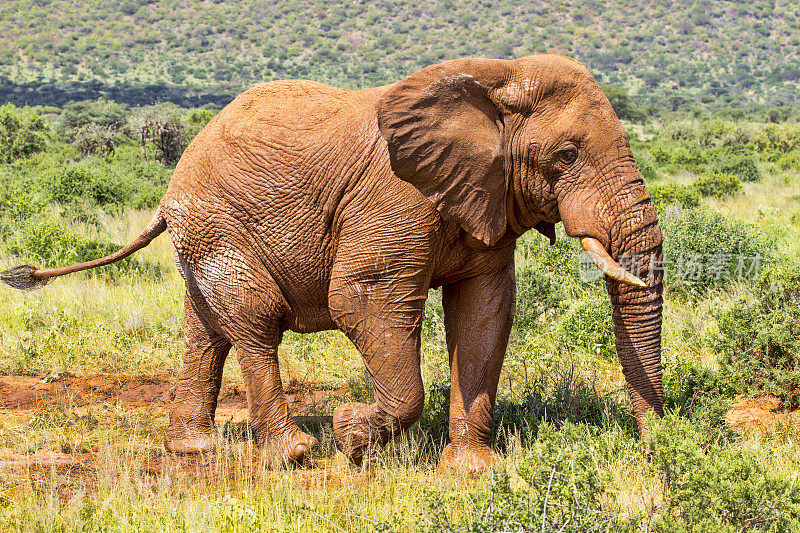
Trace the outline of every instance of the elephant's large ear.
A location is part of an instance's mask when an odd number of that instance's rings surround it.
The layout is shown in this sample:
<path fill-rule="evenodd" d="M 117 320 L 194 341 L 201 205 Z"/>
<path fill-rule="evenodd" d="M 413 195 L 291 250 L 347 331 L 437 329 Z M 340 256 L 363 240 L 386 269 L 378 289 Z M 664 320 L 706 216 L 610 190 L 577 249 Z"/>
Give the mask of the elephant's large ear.
<path fill-rule="evenodd" d="M 504 81 L 504 70 L 500 60 L 465 59 L 450 61 L 425 68 L 390 87 L 376 105 L 380 132 L 387 141 L 392 170 L 402 179 L 414 185 L 435 205 L 443 218 L 457 221 L 466 232 L 491 247 L 505 232 L 507 226 L 505 204 L 507 185 L 504 175 L 502 117 L 489 92 Z"/>

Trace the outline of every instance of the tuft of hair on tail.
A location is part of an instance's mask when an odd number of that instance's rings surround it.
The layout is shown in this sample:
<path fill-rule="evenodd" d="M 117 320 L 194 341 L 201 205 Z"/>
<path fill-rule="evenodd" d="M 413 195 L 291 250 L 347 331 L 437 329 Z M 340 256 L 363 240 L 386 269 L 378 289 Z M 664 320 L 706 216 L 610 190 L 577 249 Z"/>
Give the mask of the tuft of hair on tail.
<path fill-rule="evenodd" d="M 31 265 L 22 265 L 3 271 L 0 275 L 0 280 L 13 288 L 23 290 L 32 290 L 43 286 L 48 282 L 48 278 L 38 278 L 33 275 L 39 269 Z"/>

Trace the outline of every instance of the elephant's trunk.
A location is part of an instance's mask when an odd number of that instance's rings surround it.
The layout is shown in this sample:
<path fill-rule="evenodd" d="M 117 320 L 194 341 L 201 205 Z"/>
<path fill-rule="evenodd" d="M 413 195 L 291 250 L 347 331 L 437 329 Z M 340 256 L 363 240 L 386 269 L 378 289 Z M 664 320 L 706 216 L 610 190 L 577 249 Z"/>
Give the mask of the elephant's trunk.
<path fill-rule="evenodd" d="M 628 199 L 615 207 L 611 224 L 610 255 L 645 283 L 642 287 L 607 278 L 607 287 L 613 309 L 613 319 L 617 350 L 631 397 L 640 432 L 646 432 L 645 417 L 652 410 L 658 417 L 663 415 L 663 397 L 661 351 L 662 301 L 662 236 L 652 202 L 648 198 L 639 172 L 634 168 L 626 172 L 628 185 L 619 197 Z"/>

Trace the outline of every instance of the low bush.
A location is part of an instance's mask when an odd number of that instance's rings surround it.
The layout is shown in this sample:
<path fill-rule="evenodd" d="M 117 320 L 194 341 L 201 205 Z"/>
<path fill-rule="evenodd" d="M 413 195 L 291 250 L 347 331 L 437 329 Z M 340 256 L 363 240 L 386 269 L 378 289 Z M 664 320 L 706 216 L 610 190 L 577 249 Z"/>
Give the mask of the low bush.
<path fill-rule="evenodd" d="M 441 289 L 431 289 L 428 293 L 428 297 L 426 301 L 424 315 L 422 325 L 422 337 L 431 342 L 438 343 L 444 346 L 445 340 L 444 313 L 442 303 L 442 293 Z"/>
<path fill-rule="evenodd" d="M 754 291 L 735 299 L 717 311 L 718 332 L 712 337 L 712 348 L 717 352 L 721 370 L 734 392 L 752 394 L 769 394 L 780 398 L 785 407 L 794 408 L 800 405 L 800 265 L 789 261 L 782 261 L 765 269 Z"/>
<path fill-rule="evenodd" d="M 557 239 L 552 246 L 549 240 L 535 231 L 530 231 L 517 241 L 517 252 L 520 257 L 518 263 L 518 273 L 524 269 L 526 264 L 530 265 L 547 275 L 553 274 L 553 281 L 561 285 L 563 290 L 569 292 L 573 282 L 579 283 L 579 258 L 582 248 L 578 240 L 567 237 L 563 230 L 563 226 L 559 224 L 556 228 Z M 586 284 L 580 283 L 581 293 L 586 288 Z"/>
<path fill-rule="evenodd" d="M 673 162 L 673 157 L 672 153 L 668 150 L 661 146 L 655 146 L 650 149 L 650 152 L 655 162 L 661 164 L 667 164 Z"/>
<path fill-rule="evenodd" d="M 763 152 L 773 152 L 788 153 L 800 147 L 800 125 L 796 124 L 783 124 L 779 125 L 773 124 L 768 124 L 755 136 L 754 142 L 758 151 Z"/>
<path fill-rule="evenodd" d="M 706 151 L 695 145 L 690 145 L 686 146 L 679 146 L 674 152 L 673 158 L 674 163 L 691 170 L 699 168 L 700 166 L 708 163 L 708 156 Z"/>
<path fill-rule="evenodd" d="M 660 215 L 668 206 L 675 205 L 683 209 L 690 209 L 700 206 L 700 196 L 697 190 L 690 186 L 683 186 L 672 183 L 652 185 L 647 187 L 649 193 L 656 210 Z"/>
<path fill-rule="evenodd" d="M 571 367 L 549 368 L 546 373 L 530 376 L 513 397 L 498 396 L 495 407 L 490 442 L 495 449 L 506 450 L 511 439 L 518 438 L 525 447 L 529 442 L 536 439 L 541 425 L 549 424 L 559 428 L 569 423 L 590 425 L 599 428 L 615 427 L 632 437 L 637 433 L 635 419 L 627 396 L 614 393 L 599 392 L 595 386 L 594 381 L 581 376 Z M 428 384 L 424 409 L 418 425 L 426 439 L 430 439 L 434 447 L 441 450 L 449 440 L 449 416 L 451 387 L 449 382 Z"/>
<path fill-rule="evenodd" d="M 704 175 L 696 180 L 693 185 L 702 197 L 712 197 L 720 199 L 726 198 L 734 195 L 742 190 L 741 182 L 734 175 L 719 173 Z"/>
<path fill-rule="evenodd" d="M 665 368 L 663 375 L 664 397 L 664 410 L 669 411 L 675 411 L 682 416 L 691 420 L 698 428 L 716 433 L 724 428 L 724 421 L 725 415 L 730 408 L 731 401 L 735 393 L 729 384 L 720 372 L 695 364 L 683 358 L 678 362 Z"/>
<path fill-rule="evenodd" d="M 587 295 L 574 302 L 566 312 L 558 328 L 559 333 L 557 343 L 560 350 L 567 352 L 582 350 L 599 356 L 607 360 L 614 360 L 616 356 L 615 340 L 610 304 L 607 297 L 603 295 Z"/>
<path fill-rule="evenodd" d="M 4 220 L 14 222 L 22 221 L 37 215 L 43 211 L 45 204 L 43 201 L 34 199 L 29 195 L 22 193 L 16 193 L 3 190 L 0 194 L 0 220 Z"/>
<path fill-rule="evenodd" d="M 795 169 L 800 170 L 800 154 L 798 151 L 794 151 L 783 155 L 778 161 L 778 165 L 781 170 L 786 170 Z"/>
<path fill-rule="evenodd" d="M 648 160 L 641 158 L 637 158 L 637 166 L 643 178 L 648 181 L 657 180 L 659 176 L 655 168 Z"/>
<path fill-rule="evenodd" d="M 0 163 L 10 163 L 33 154 L 43 151 L 46 147 L 50 131 L 43 117 L 33 109 L 28 107 L 18 108 L 11 103 L 0 106 Z"/>
<path fill-rule="evenodd" d="M 601 428 L 618 427 L 633 437 L 635 433 L 635 421 L 628 398 L 624 395 L 620 396 L 614 393 L 602 393 L 597 390 L 594 380 L 582 377 L 571 367 L 549 368 L 544 375 L 535 376 L 528 379 L 521 393 L 522 401 L 517 401 L 502 397 L 498 399 L 495 409 L 494 426 L 492 434 L 494 446 L 505 450 L 508 437 L 518 434 L 524 446 L 531 439 L 536 438 L 539 426 L 544 423 L 550 424 L 560 427 L 567 423 L 581 423 Z"/>
<path fill-rule="evenodd" d="M 666 489 L 664 505 L 653 529 L 659 532 L 694 531 L 750 531 L 783 532 L 797 531 L 800 526 L 800 487 L 785 478 L 773 474 L 766 469 L 754 453 L 735 447 L 722 447 L 698 430 L 691 421 L 668 414 L 664 419 L 652 424 L 651 443 L 655 465 L 662 473 Z"/>
<path fill-rule="evenodd" d="M 64 106 L 58 121 L 58 130 L 66 142 L 74 142 L 77 133 L 87 126 L 94 126 L 112 132 L 119 132 L 124 128 L 129 112 L 127 106 L 101 98 L 96 100 L 87 100 L 70 103 Z"/>
<path fill-rule="evenodd" d="M 622 516 L 605 495 L 606 483 L 598 463 L 601 458 L 628 454 L 632 457 L 639 452 L 631 436 L 612 430 L 604 434 L 597 428 L 578 423 L 566 422 L 560 427 L 546 422 L 539 425 L 535 440 L 528 443 L 520 456 L 493 473 L 486 484 L 479 484 L 470 493 L 467 510 L 458 496 L 445 492 L 426 489 L 416 518 L 418 531 L 568 531 L 572 532 L 615 531 L 638 531 L 639 516 Z M 404 516 L 397 516 L 395 522 L 389 521 L 379 526 L 378 530 L 391 531 L 402 524 Z"/>
<path fill-rule="evenodd" d="M 756 182 L 761 181 L 762 177 L 753 159 L 749 157 L 741 157 L 736 160 L 722 163 L 719 168 L 720 172 L 724 174 L 728 174 L 736 177 L 742 182 Z"/>
<path fill-rule="evenodd" d="M 524 330 L 533 328 L 539 318 L 547 313 L 553 314 L 564 308 L 565 296 L 559 283 L 553 280 L 551 274 L 543 273 L 540 269 L 530 266 L 525 266 L 517 269 L 516 278 L 516 309 L 514 321 L 514 327 L 518 330 Z"/>
<path fill-rule="evenodd" d="M 669 286 L 673 288 L 677 285 L 693 289 L 700 289 L 727 282 L 733 279 L 746 279 L 757 278 L 761 265 L 770 259 L 775 245 L 755 226 L 741 221 L 728 219 L 721 214 L 704 208 L 697 208 L 684 211 L 676 216 L 662 218 L 661 226 L 664 237 L 663 245 L 665 278 Z"/>
<path fill-rule="evenodd" d="M 114 179 L 114 176 L 105 176 L 95 169 L 84 165 L 77 165 L 73 164 L 53 170 L 45 176 L 42 182 L 43 189 L 49 192 L 52 200 L 63 204 L 67 204 L 79 201 L 87 201 L 95 205 L 123 204 L 129 195 L 126 185 L 122 180 Z"/>

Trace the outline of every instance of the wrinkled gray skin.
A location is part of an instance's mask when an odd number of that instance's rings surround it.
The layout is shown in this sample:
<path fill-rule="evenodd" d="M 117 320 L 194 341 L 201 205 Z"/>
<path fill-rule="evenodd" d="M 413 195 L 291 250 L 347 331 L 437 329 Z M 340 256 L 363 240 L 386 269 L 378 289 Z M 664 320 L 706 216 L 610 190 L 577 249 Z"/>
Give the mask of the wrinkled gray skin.
<path fill-rule="evenodd" d="M 305 81 L 277 81 L 248 90 L 225 108 L 196 138 L 183 155 L 152 225 L 127 254 L 167 227 L 175 247 L 176 262 L 186 282 L 186 349 L 165 443 L 170 450 L 196 453 L 215 445 L 214 414 L 225 357 L 234 345 L 245 380 L 252 426 L 260 443 L 273 445 L 287 460 L 300 462 L 317 440 L 299 430 L 290 417 L 279 376 L 277 349 L 284 330 L 308 332 L 340 328 L 358 347 L 374 384 L 375 404 L 343 404 L 333 414 L 336 440 L 355 462 L 419 419 L 424 397 L 419 360 L 421 320 L 429 287 L 442 287 L 451 372 L 450 443 L 443 453 L 442 464 L 473 470 L 485 469 L 495 460 L 488 443 L 497 385 L 514 313 L 515 289 L 513 254 L 517 237 L 533 227 L 554 239 L 554 224 L 562 220 L 568 236 L 593 239 L 616 260 L 626 255 L 661 257 L 662 238 L 653 207 L 636 166 L 624 130 L 594 78 L 580 64 L 561 56 L 539 55 L 511 61 L 476 59 L 454 60 L 426 68 L 393 85 L 351 92 Z M 662 415 L 661 345 L 661 272 L 649 272 L 649 258 L 637 273 L 647 286 L 636 287 L 607 278 L 618 352 L 641 431 L 648 411 Z"/>

